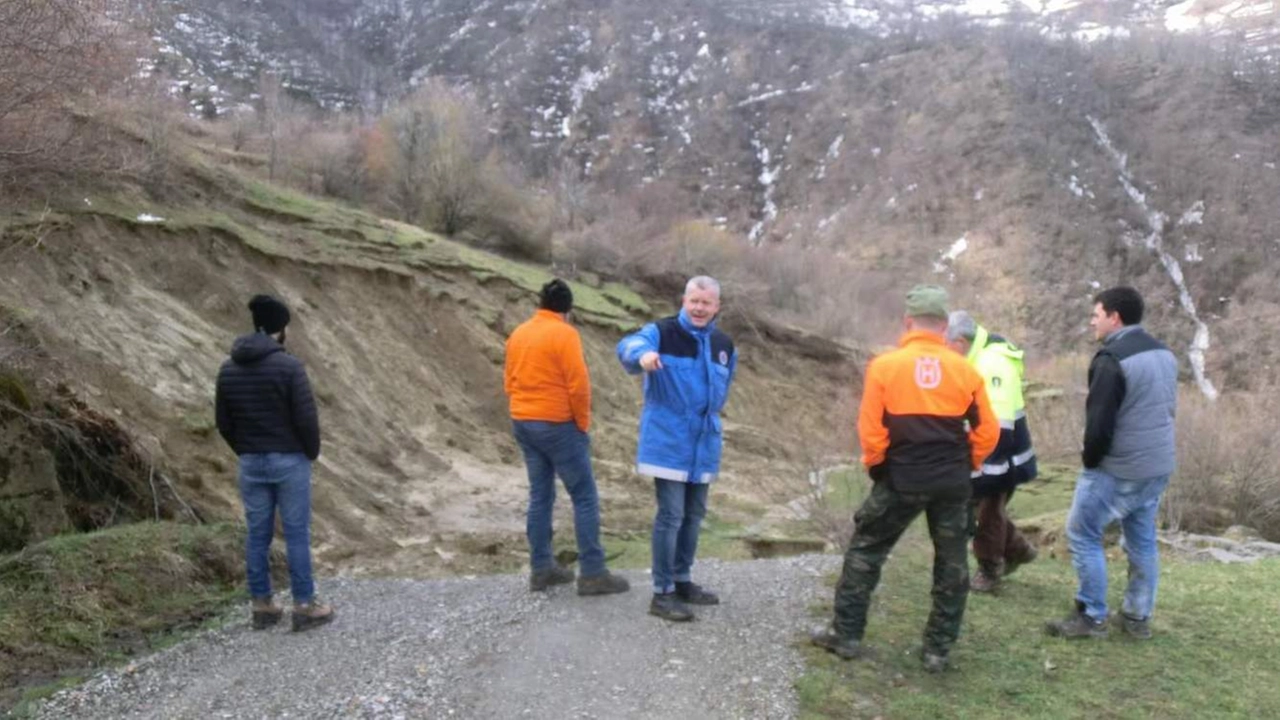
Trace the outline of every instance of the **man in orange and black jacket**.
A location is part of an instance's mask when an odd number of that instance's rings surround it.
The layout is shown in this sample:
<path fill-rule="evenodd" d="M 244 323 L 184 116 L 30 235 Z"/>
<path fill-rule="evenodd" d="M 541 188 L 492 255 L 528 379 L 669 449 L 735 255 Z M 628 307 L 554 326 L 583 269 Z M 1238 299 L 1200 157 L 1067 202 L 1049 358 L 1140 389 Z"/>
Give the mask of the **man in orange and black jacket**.
<path fill-rule="evenodd" d="M 967 553 L 970 517 L 971 474 L 996 447 L 1001 429 L 988 400 L 983 379 L 964 358 L 950 350 L 944 342 L 948 312 L 946 291 L 937 286 L 918 286 L 907 293 L 906 332 L 897 349 L 876 357 L 868 367 L 858 423 L 863 462 L 875 484 L 855 517 L 855 530 L 845 556 L 843 570 L 835 595 L 835 616 L 831 628 L 814 633 L 812 642 L 846 659 L 860 657 L 868 607 L 885 561 L 905 529 L 924 511 L 935 550 L 931 612 L 925 630 L 921 659 L 927 671 L 940 672 L 949 665 L 949 652 L 958 635 L 969 588 Z"/>
<path fill-rule="evenodd" d="M 575 580 L 573 570 L 558 566 L 552 556 L 553 514 L 556 475 L 560 476 L 572 500 L 580 570 L 577 585 L 579 595 L 600 595 L 624 592 L 630 587 L 625 579 L 607 572 L 603 548 L 599 539 L 599 500 L 591 465 L 589 439 L 591 387 L 579 332 L 565 319 L 573 304 L 572 290 L 563 280 L 555 279 L 543 286 L 536 315 L 513 330 L 506 343 L 504 389 L 509 398 L 514 435 L 524 455 L 530 484 L 527 530 L 531 556 L 530 590 L 540 591 Z"/>

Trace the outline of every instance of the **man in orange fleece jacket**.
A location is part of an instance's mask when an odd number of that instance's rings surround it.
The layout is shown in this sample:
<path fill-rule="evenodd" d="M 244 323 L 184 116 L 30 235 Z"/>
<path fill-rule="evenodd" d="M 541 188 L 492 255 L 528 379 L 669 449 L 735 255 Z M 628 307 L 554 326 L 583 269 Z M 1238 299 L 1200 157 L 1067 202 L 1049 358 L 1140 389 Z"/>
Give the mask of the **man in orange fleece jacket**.
<path fill-rule="evenodd" d="M 527 533 L 531 556 L 530 590 L 539 591 L 575 580 L 573 570 L 556 565 L 552 555 L 553 517 L 556 475 L 560 476 L 572 500 L 580 569 L 577 585 L 578 595 L 601 595 L 625 592 L 630 587 L 625 579 L 608 573 L 599 534 L 599 500 L 591 466 L 589 437 L 591 388 L 579 332 L 565 319 L 573 304 L 572 290 L 564 281 L 555 278 L 541 288 L 540 307 L 532 318 L 516 328 L 506 341 L 504 388 L 509 398 L 514 436 L 524 455 L 530 484 L 530 500 L 527 515 Z"/>
<path fill-rule="evenodd" d="M 836 588 L 833 626 L 812 635 L 813 642 L 845 659 L 860 658 L 870 600 L 890 551 L 914 519 L 924 512 L 935 551 L 931 611 L 924 633 L 921 661 L 928 672 L 940 672 L 949 666 L 949 652 L 958 636 L 969 589 L 967 540 L 969 536 L 971 475 L 996 447 L 1001 429 L 986 394 L 985 381 L 966 359 L 944 345 L 948 314 L 946 290 L 923 284 L 907 293 L 905 327 L 899 348 L 873 358 L 866 373 L 858 425 L 863 460 L 874 486 L 855 516 L 855 528 L 844 558 L 843 572 Z"/>

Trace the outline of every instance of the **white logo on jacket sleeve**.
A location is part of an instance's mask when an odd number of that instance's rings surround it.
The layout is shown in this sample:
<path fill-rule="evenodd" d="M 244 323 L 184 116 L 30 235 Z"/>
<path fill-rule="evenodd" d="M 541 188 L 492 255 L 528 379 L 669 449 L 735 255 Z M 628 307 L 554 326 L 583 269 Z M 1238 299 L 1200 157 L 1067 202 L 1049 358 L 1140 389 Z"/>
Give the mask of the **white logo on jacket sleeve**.
<path fill-rule="evenodd" d="M 923 389 L 933 389 L 938 387 L 942 380 L 942 371 L 940 359 L 935 357 L 918 357 L 916 361 L 914 377 L 917 386 Z"/>
<path fill-rule="evenodd" d="M 729 356 L 727 351 L 721 350 L 719 353 L 719 361 L 721 365 L 727 365 L 729 361 Z"/>

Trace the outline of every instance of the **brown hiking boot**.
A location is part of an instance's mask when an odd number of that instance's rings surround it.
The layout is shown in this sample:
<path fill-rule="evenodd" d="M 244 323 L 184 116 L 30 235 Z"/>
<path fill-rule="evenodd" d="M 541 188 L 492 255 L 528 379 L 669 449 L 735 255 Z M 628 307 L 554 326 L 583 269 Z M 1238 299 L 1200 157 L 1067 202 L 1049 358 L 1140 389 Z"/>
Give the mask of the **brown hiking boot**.
<path fill-rule="evenodd" d="M 1152 637 L 1152 633 L 1149 618 L 1145 619 L 1137 619 L 1123 613 L 1119 613 L 1112 617 L 1112 624 L 1118 630 L 1130 637 L 1141 640 L 1147 640 Z"/>
<path fill-rule="evenodd" d="M 294 604 L 291 616 L 292 626 L 292 631 L 300 632 L 327 624 L 334 619 L 335 613 L 332 607 L 313 599 L 312 603 Z"/>
<path fill-rule="evenodd" d="M 994 593 L 1000 588 L 1001 582 L 998 568 L 996 569 L 990 569 L 983 567 L 978 570 L 972 578 L 970 584 L 970 589 L 972 592 L 989 594 Z"/>
<path fill-rule="evenodd" d="M 1025 564 L 1035 561 L 1038 556 L 1038 549 L 1033 545 L 1027 545 L 1027 550 L 1019 556 L 1015 558 L 1006 560 L 1003 571 L 1003 577 L 1007 577 L 1013 573 L 1016 569 Z"/>
<path fill-rule="evenodd" d="M 251 602 L 251 627 L 255 630 L 261 630 L 269 628 L 279 623 L 283 615 L 283 609 L 273 603 L 272 598 L 253 598 Z"/>
<path fill-rule="evenodd" d="M 1045 624 L 1045 630 L 1049 635 L 1068 639 L 1087 638 L 1105 638 L 1108 634 L 1107 624 L 1105 620 L 1095 620 L 1085 613 L 1083 605 L 1077 601 L 1076 611 L 1062 620 L 1050 621 Z"/>
<path fill-rule="evenodd" d="M 574 581 L 575 577 L 574 570 L 556 565 L 546 569 L 533 571 L 530 577 L 530 590 L 536 592 L 544 591 L 555 585 L 567 584 Z"/>
<path fill-rule="evenodd" d="M 602 574 L 586 577 L 579 577 L 577 583 L 577 594 L 581 596 L 590 596 L 616 594 L 627 592 L 630 588 L 629 582 L 624 578 L 606 571 Z"/>
<path fill-rule="evenodd" d="M 858 659 L 864 657 L 866 653 L 859 640 L 842 636 L 829 627 L 811 632 L 810 639 L 811 643 L 832 653 L 845 660 Z"/>

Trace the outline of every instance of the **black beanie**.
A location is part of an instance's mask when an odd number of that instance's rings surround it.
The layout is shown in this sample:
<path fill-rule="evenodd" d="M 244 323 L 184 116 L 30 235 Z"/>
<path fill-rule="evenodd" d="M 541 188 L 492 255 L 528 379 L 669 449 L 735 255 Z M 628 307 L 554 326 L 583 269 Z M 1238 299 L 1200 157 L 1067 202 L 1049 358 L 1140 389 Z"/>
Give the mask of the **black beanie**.
<path fill-rule="evenodd" d="M 569 285 L 559 278 L 552 280 L 543 286 L 540 293 L 540 308 L 559 313 L 566 313 L 570 311 L 573 305 L 573 295 Z"/>
<path fill-rule="evenodd" d="M 291 317 L 290 312 L 285 304 L 279 299 L 269 295 L 260 294 L 253 297 L 250 301 L 248 306 L 251 312 L 255 329 L 268 334 L 274 334 L 283 330 L 289 324 Z"/>

